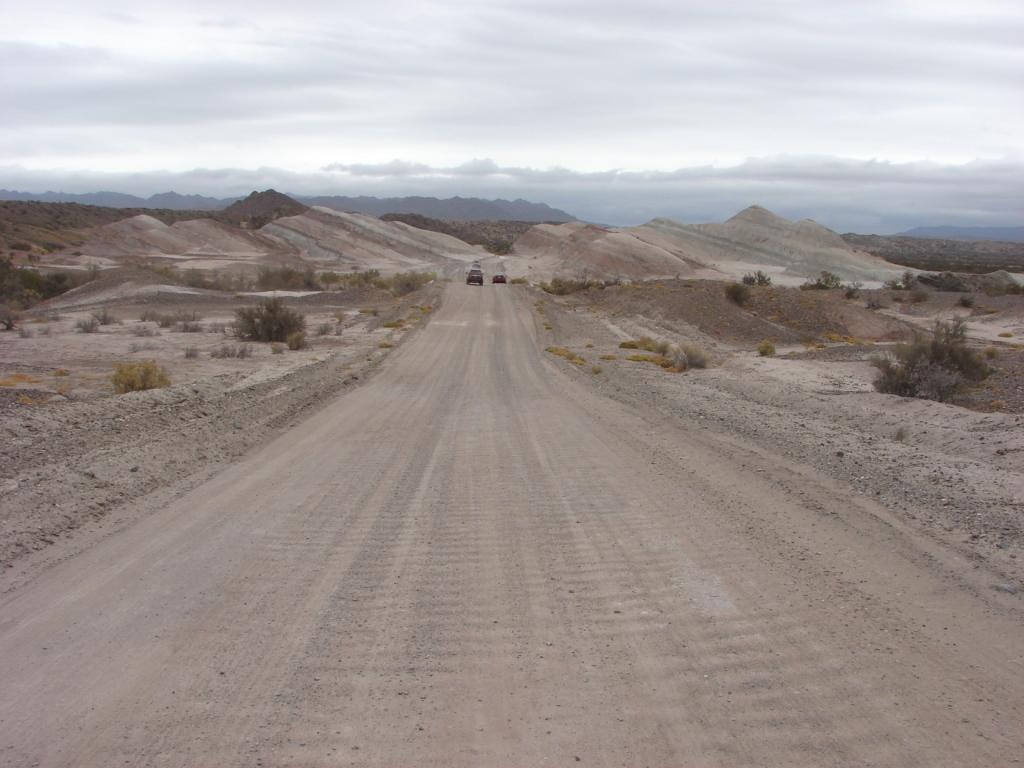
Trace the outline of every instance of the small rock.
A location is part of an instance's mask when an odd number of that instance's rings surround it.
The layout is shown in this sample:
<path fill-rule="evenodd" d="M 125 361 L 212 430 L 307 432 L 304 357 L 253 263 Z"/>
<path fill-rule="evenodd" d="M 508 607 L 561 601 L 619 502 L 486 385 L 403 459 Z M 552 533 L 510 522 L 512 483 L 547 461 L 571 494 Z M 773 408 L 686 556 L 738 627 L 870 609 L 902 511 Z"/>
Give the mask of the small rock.
<path fill-rule="evenodd" d="M 139 470 L 139 466 L 138 465 L 134 465 L 128 470 L 133 473 L 134 473 L 138 471 Z"/>

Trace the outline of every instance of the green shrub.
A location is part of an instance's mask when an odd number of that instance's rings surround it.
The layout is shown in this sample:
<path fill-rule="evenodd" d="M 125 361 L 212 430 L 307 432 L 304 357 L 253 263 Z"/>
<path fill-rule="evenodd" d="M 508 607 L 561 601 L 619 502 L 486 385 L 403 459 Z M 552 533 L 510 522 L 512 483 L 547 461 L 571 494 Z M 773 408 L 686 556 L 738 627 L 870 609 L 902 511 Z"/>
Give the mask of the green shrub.
<path fill-rule="evenodd" d="M 112 380 L 113 387 L 116 394 L 166 387 L 170 384 L 170 379 L 165 369 L 152 361 L 116 364 Z"/>
<path fill-rule="evenodd" d="M 237 338 L 254 341 L 272 341 L 285 342 L 291 334 L 305 331 L 305 316 L 288 308 L 280 298 L 261 299 L 256 306 L 237 309 L 235 326 Z"/>
<path fill-rule="evenodd" d="M 739 306 L 743 306 L 750 298 L 750 291 L 749 287 L 741 283 L 729 283 L 724 289 L 727 299 Z"/>
<path fill-rule="evenodd" d="M 757 349 L 759 356 L 766 357 L 773 357 L 776 353 L 776 347 L 770 340 L 764 339 L 758 344 Z"/>
<path fill-rule="evenodd" d="M 966 325 L 961 318 L 948 322 L 937 321 L 931 339 L 917 333 L 910 343 L 898 345 L 890 356 L 876 358 L 871 362 L 880 371 L 873 385 L 880 392 L 902 396 L 948 401 L 969 381 L 974 382 L 982 380 L 992 371 L 979 353 L 966 345 Z"/>

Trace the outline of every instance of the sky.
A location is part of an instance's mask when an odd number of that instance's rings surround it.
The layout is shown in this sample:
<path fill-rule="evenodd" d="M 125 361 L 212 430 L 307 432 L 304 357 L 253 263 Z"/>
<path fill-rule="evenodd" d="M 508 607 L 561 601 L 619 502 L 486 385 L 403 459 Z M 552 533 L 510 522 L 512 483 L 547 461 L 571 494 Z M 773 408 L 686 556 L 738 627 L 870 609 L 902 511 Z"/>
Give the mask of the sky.
<path fill-rule="evenodd" d="M 540 200 L 591 221 L 629 225 L 662 215 L 687 222 L 721 220 L 752 203 L 792 218 L 813 218 L 838 230 L 888 232 L 926 224 L 1020 225 L 1024 222 L 1024 8 L 1020 0 L 752 1 L 469 0 L 281 3 L 250 0 L 152 2 L 116 0 L 0 1 L 0 187 L 35 192 L 113 190 L 145 195 L 166 190 L 226 197 L 269 186 L 296 194 L 482 196 Z"/>

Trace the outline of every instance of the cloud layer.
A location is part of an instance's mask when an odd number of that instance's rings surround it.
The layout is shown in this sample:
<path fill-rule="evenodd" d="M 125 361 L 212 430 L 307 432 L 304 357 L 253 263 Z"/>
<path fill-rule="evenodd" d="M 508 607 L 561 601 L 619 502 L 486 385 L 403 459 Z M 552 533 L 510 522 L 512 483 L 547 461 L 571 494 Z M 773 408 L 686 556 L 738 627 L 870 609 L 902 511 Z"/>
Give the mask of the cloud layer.
<path fill-rule="evenodd" d="M 830 184 L 852 183 L 848 198 L 871 203 L 870 189 L 879 184 L 878 211 L 895 200 L 917 217 L 920 201 L 935 200 L 926 219 L 947 215 L 1003 216 L 999 168 L 1014 169 L 1024 157 L 1024 9 L 1017 0 L 861 0 L 855 3 L 665 0 L 385 0 L 358 4 L 314 0 L 295 7 L 265 0 L 141 4 L 132 0 L 46 0 L 7 6 L 0 36 L 0 166 L 73 174 L 162 168 L 197 183 L 240 175 L 230 171 L 194 173 L 191 168 L 284 168 L 313 184 L 330 179 L 411 192 L 429 185 L 464 194 L 521 183 L 522 195 L 577 190 L 581 197 L 556 202 L 613 221 L 664 208 L 710 211 L 739 192 L 770 192 L 789 206 L 827 190 L 826 200 L 839 200 L 844 191 Z M 632 194 L 616 214 L 611 192 Z M 500 158 L 503 169 L 466 158 Z M 347 172 L 322 172 L 332 159 Z M 947 198 L 957 179 L 964 196 Z"/>

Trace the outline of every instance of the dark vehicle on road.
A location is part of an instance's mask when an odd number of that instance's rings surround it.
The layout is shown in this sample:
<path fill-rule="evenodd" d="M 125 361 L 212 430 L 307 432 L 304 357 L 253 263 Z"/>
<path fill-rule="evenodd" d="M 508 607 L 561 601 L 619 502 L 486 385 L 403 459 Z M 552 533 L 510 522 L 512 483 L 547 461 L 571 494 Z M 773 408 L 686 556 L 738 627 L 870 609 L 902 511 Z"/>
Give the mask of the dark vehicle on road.
<path fill-rule="evenodd" d="M 506 276 L 502 273 L 496 273 L 492 278 L 492 283 L 497 284 L 506 284 Z"/>
<path fill-rule="evenodd" d="M 484 283 L 483 272 L 479 269 L 470 269 L 467 275 L 466 283 L 469 285 L 483 285 Z"/>

